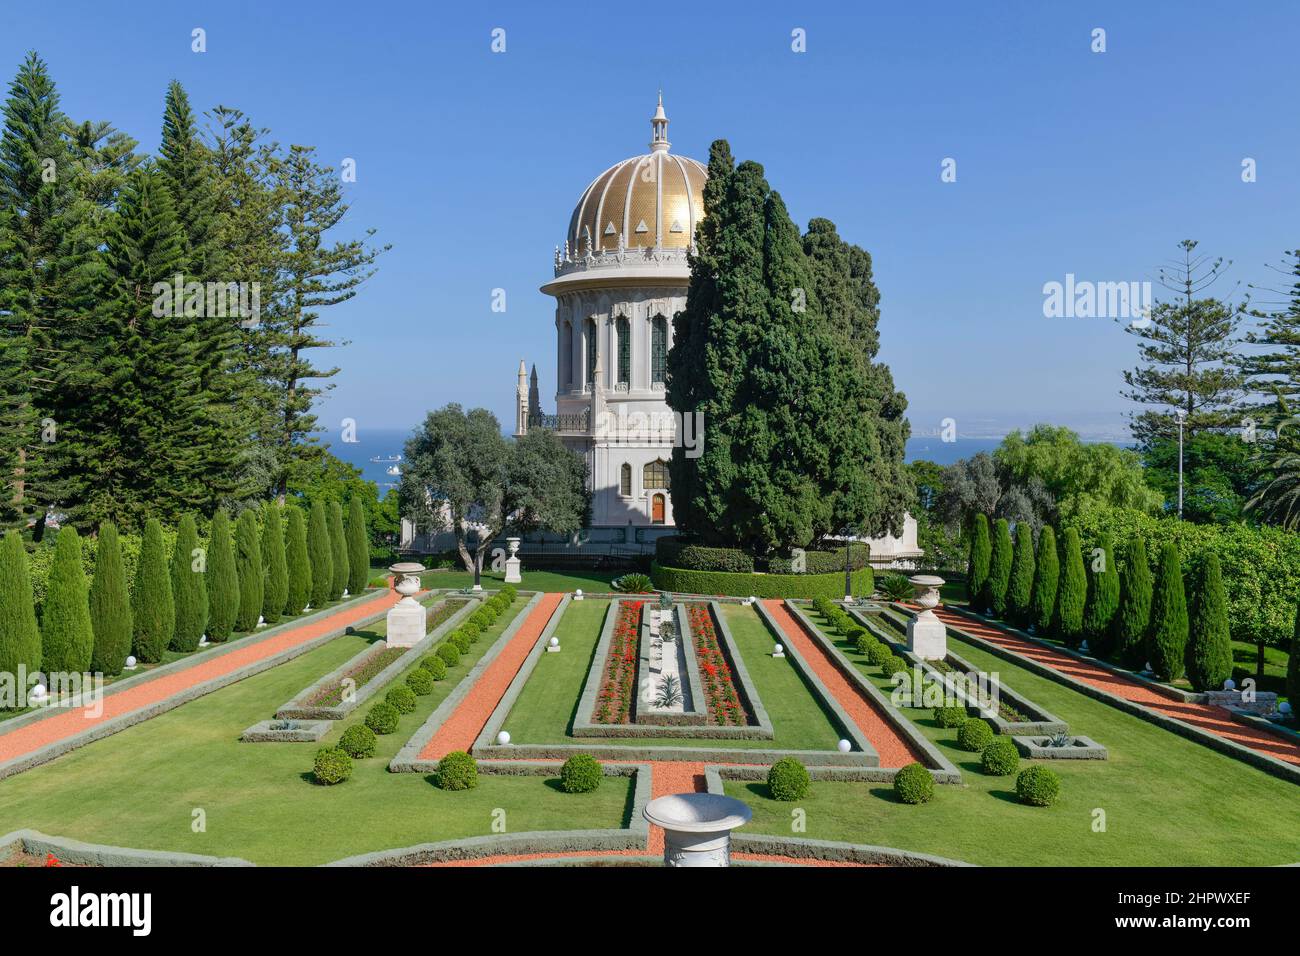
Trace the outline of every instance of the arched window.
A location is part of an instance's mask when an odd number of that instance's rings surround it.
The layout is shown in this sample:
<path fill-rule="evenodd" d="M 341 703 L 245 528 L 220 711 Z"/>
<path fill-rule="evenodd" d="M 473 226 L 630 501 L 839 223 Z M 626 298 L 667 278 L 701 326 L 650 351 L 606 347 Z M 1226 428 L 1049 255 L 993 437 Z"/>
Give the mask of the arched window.
<path fill-rule="evenodd" d="M 628 385 L 630 381 L 630 348 L 631 340 L 629 320 L 624 316 L 619 316 L 616 321 L 615 326 L 617 338 L 617 383 L 621 385 Z"/>
<path fill-rule="evenodd" d="M 660 459 L 645 464 L 643 471 L 643 488 L 648 489 L 669 489 L 669 475 L 667 463 Z"/>
<path fill-rule="evenodd" d="M 590 386 L 594 384 L 597 355 L 597 327 L 594 319 L 588 319 L 584 325 L 584 346 L 586 367 L 584 385 Z"/>
<path fill-rule="evenodd" d="M 657 315 L 652 319 L 651 330 L 651 384 L 663 384 L 666 380 L 666 355 L 668 347 L 668 339 L 667 320 L 661 315 Z"/>
<path fill-rule="evenodd" d="M 561 340 L 561 366 L 563 383 L 570 388 L 573 384 L 573 330 L 572 323 L 566 320 L 562 325 Z"/>
<path fill-rule="evenodd" d="M 625 497 L 631 497 L 632 493 L 632 468 L 630 464 L 625 463 L 621 466 L 620 481 L 620 494 Z"/>

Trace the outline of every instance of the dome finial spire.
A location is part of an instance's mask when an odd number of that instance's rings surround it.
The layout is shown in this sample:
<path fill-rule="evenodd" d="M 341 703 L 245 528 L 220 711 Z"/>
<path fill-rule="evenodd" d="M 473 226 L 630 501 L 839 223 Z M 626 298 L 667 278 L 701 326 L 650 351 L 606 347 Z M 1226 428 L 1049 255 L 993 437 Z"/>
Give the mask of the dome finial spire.
<path fill-rule="evenodd" d="M 652 151 L 667 151 L 669 147 L 667 136 L 668 119 L 664 111 L 662 95 L 662 89 L 658 94 L 658 101 L 656 111 L 652 118 L 652 140 L 650 144 Z"/>

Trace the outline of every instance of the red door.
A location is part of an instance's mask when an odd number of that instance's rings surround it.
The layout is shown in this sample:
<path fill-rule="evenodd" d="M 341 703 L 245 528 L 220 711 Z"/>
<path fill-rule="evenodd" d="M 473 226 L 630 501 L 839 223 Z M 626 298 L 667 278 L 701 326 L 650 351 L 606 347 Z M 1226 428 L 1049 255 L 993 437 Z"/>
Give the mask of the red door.
<path fill-rule="evenodd" d="M 652 524 L 665 524 L 665 500 L 663 494 L 655 494 L 652 498 Z"/>

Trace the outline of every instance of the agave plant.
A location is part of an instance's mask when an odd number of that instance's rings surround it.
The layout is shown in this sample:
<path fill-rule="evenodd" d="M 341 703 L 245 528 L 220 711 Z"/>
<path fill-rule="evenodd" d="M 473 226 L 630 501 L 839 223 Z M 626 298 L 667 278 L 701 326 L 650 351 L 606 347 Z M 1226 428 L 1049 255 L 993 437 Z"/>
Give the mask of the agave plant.
<path fill-rule="evenodd" d="M 683 699 L 680 683 L 677 677 L 671 674 L 664 676 L 658 688 L 654 703 L 657 708 L 667 708 L 681 704 Z"/>
<path fill-rule="evenodd" d="M 1046 742 L 1047 747 L 1060 748 L 1071 746 L 1073 740 L 1068 733 L 1062 732 L 1058 732 L 1049 736 Z"/>
<path fill-rule="evenodd" d="M 914 590 L 912 585 L 906 576 L 896 573 L 885 575 L 879 585 L 880 592 L 889 599 L 895 601 L 903 601 L 912 597 Z"/>

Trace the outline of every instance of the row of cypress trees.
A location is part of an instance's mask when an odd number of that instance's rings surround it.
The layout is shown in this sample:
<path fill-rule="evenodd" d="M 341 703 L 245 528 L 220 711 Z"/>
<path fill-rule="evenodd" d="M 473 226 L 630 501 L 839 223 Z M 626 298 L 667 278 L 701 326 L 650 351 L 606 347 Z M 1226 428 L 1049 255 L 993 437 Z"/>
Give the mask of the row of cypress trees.
<path fill-rule="evenodd" d="M 972 607 L 1077 648 L 1087 639 L 1091 652 L 1133 668 L 1149 665 L 1160 680 L 1176 680 L 1186 676 L 1196 690 L 1218 689 L 1233 671 L 1226 601 L 1218 556 L 1210 551 L 1199 560 L 1189 589 L 1185 584 L 1178 548 L 1172 541 L 1162 547 L 1154 580 L 1143 540 L 1137 537 L 1125 548 L 1122 563 L 1116 560 L 1112 539 L 1104 535 L 1086 561 L 1077 528 L 1065 528 L 1059 548 L 1053 528 L 1043 527 L 1035 550 L 1032 531 L 1024 521 L 1016 524 L 1014 544 L 1008 520 L 998 518 L 991 530 L 986 515 L 975 517 L 968 564 L 968 589 Z"/>
<path fill-rule="evenodd" d="M 236 631 L 253 631 L 261 621 L 270 624 L 364 589 L 369 576 L 369 547 L 362 501 L 351 500 L 346 525 L 340 503 L 313 502 L 308 521 L 296 505 L 284 509 L 270 502 L 257 509 L 243 510 L 232 528 L 228 513 L 218 509 L 211 522 L 207 549 L 200 547 L 196 519 L 190 514 L 181 518 L 172 552 L 168 558 L 161 523 L 155 518 L 146 522 L 133 586 L 128 588 L 117 529 L 111 521 L 100 525 L 93 579 L 87 581 L 78 533 L 71 525 L 58 531 L 45 600 L 38 627 L 26 551 L 18 531 L 10 530 L 0 542 L 0 673 L 79 672 L 120 673 L 129 654 L 146 663 L 161 661 L 165 651 L 195 651 L 205 634 L 213 643 L 229 640 Z"/>

